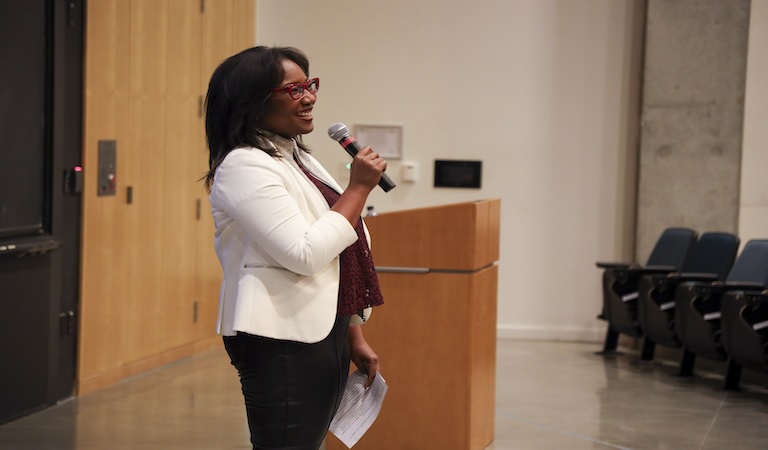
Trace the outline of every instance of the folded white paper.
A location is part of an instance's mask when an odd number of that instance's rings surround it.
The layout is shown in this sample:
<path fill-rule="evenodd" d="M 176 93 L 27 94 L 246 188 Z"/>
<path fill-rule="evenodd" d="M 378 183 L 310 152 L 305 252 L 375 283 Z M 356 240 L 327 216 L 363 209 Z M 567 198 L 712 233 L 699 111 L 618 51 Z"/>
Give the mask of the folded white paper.
<path fill-rule="evenodd" d="M 377 373 L 372 384 L 368 389 L 364 388 L 368 376 L 358 370 L 350 375 L 337 412 L 328 429 L 343 443 L 349 448 L 355 445 L 370 427 L 377 417 L 381 408 L 388 387 L 381 374 Z"/>

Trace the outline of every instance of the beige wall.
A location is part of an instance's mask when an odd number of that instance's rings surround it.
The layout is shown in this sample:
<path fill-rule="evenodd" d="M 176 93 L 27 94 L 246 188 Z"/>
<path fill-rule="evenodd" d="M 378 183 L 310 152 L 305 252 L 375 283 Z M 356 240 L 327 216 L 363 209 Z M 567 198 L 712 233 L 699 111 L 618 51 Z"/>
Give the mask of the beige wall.
<path fill-rule="evenodd" d="M 632 260 L 637 123 L 643 3 L 629 0 L 487 0 L 472 2 L 447 2 L 440 0 L 355 1 L 259 0 L 257 10 L 257 43 L 265 45 L 294 45 L 310 55 L 312 74 L 323 79 L 315 114 L 316 129 L 306 140 L 329 170 L 340 178 L 347 156 L 325 133 L 331 123 L 403 125 L 403 160 L 419 164 L 419 182 L 411 184 L 400 181 L 400 161 L 391 161 L 388 171 L 399 187 L 387 194 L 377 190 L 370 200 L 381 212 L 494 197 L 502 199 L 502 228 L 499 286 L 498 328 L 500 337 L 601 340 L 606 325 L 595 319 L 601 304 L 600 277 L 595 261 Z M 433 189 L 432 184 L 434 159 L 483 159 L 483 187 L 479 190 Z"/>
<path fill-rule="evenodd" d="M 742 240 L 742 246 L 748 239 L 768 238 L 768 178 L 765 174 L 768 167 L 768 129 L 765 125 L 768 121 L 768 113 L 766 107 L 768 103 L 768 1 L 753 1 L 751 5 L 749 42 L 747 69 L 742 164 L 739 228 L 738 233 Z"/>

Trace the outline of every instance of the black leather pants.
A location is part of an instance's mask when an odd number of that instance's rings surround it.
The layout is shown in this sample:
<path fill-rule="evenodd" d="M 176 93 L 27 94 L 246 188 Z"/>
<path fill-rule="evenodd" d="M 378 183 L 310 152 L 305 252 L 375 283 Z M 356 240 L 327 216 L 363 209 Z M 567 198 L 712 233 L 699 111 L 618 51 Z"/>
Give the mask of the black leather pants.
<path fill-rule="evenodd" d="M 232 362 L 239 372 L 251 436 L 253 450 L 317 450 L 321 444 L 337 408 L 346 383 L 350 363 L 348 337 L 349 317 L 339 317 L 328 337 L 316 344 L 309 344 L 265 338 L 242 333 L 229 337 L 224 337 L 224 344 Z"/>

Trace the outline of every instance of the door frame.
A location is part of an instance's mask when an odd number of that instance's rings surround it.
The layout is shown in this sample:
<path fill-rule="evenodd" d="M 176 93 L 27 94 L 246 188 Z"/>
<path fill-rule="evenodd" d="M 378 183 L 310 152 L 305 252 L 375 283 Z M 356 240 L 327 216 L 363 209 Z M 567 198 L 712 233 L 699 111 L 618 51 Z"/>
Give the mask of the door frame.
<path fill-rule="evenodd" d="M 76 374 L 77 342 L 79 314 L 82 187 L 77 181 L 82 178 L 83 92 L 84 56 L 85 0 L 49 0 L 52 21 L 51 32 L 52 81 L 51 92 L 51 169 L 49 174 L 51 199 L 50 232 L 54 239 L 62 243 L 59 249 L 51 254 L 50 304 L 49 337 L 48 404 L 52 405 L 74 395 Z"/>

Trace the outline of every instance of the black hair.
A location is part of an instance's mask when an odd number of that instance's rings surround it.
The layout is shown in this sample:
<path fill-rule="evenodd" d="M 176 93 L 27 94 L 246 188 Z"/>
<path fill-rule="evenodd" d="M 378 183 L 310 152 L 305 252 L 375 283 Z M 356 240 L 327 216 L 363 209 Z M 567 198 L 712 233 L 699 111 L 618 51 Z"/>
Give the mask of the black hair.
<path fill-rule="evenodd" d="M 230 151 L 238 147 L 254 147 L 259 148 L 273 156 L 278 156 L 277 152 L 269 146 L 259 132 L 268 111 L 268 103 L 273 89 L 279 87 L 285 75 L 282 63 L 287 59 L 296 63 L 308 77 L 309 73 L 309 61 L 305 54 L 296 48 L 256 46 L 242 51 L 226 59 L 215 69 L 210 80 L 205 105 L 206 112 L 205 123 L 206 134 L 209 153 L 209 170 L 205 178 L 206 188 L 210 189 L 214 177 L 215 171 Z M 307 150 L 298 138 L 300 148 Z"/>

